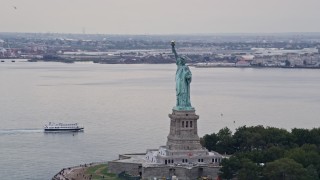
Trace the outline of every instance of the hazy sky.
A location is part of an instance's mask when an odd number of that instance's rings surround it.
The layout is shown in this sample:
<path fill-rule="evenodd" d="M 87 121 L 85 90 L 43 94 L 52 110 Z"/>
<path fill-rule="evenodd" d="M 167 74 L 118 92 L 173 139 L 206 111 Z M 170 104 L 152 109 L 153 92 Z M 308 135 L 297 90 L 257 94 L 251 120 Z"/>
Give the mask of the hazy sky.
<path fill-rule="evenodd" d="M 320 32 L 320 0 L 0 0 L 0 32 L 52 32 L 75 33 L 95 33 L 118 34 L 180 34 L 193 33 L 243 33 L 298 32 Z"/>

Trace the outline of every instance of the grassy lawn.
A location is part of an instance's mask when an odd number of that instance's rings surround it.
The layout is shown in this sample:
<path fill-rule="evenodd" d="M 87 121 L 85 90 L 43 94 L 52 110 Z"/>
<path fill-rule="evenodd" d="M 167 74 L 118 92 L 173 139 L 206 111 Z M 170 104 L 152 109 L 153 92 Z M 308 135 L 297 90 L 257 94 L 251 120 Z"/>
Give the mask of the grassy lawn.
<path fill-rule="evenodd" d="M 105 180 L 119 180 L 121 179 L 117 178 L 117 176 L 116 174 L 108 173 L 108 169 L 107 164 L 102 164 L 94 166 L 88 168 L 85 173 L 85 174 L 89 176 L 90 175 L 92 174 L 92 179 L 95 180 L 99 180 L 103 179 L 103 176 Z"/>

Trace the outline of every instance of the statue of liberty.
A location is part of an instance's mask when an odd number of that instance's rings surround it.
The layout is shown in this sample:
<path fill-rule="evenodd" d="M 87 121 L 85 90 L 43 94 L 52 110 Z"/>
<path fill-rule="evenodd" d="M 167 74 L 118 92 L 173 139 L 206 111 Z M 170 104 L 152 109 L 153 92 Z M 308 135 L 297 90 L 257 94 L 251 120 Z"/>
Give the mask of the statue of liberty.
<path fill-rule="evenodd" d="M 177 68 L 175 80 L 176 82 L 176 105 L 173 109 L 180 110 L 191 110 L 195 109 L 191 106 L 190 95 L 190 84 L 192 79 L 192 75 L 190 70 L 188 66 L 185 65 L 185 58 L 178 56 L 178 55 L 175 49 L 175 43 L 173 40 L 171 43 L 172 48 L 172 52 L 174 53 L 176 61 Z"/>

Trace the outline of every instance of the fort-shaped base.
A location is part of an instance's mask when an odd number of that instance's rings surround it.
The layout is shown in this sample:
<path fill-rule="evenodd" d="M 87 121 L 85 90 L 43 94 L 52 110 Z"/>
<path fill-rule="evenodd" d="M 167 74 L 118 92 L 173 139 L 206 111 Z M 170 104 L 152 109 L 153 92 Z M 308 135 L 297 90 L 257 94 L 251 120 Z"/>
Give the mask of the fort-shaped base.
<path fill-rule="evenodd" d="M 194 109 L 186 110 L 178 110 L 174 109 L 170 115 L 169 113 L 170 123 L 170 131 L 167 140 L 166 146 L 162 146 L 158 149 L 148 149 L 144 154 L 124 156 L 115 161 L 109 162 L 109 172 L 118 173 L 125 171 L 133 175 L 138 175 L 145 179 L 157 177 L 158 178 L 175 176 L 183 180 L 191 180 L 199 178 L 197 177 L 207 176 L 216 179 L 218 175 L 219 166 L 223 156 L 216 152 L 210 152 L 201 146 L 197 130 L 197 122 L 199 118 Z"/>

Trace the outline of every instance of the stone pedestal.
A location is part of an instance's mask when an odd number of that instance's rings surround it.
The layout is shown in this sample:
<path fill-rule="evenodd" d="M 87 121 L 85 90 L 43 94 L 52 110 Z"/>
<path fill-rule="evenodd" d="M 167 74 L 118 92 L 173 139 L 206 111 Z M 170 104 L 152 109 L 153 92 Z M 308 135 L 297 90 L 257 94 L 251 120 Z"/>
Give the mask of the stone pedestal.
<path fill-rule="evenodd" d="M 197 128 L 197 121 L 199 118 L 199 116 L 195 114 L 195 110 L 186 110 L 188 111 L 177 110 L 173 109 L 173 113 L 169 114 L 170 120 L 170 130 L 169 134 L 167 138 L 167 146 L 168 150 L 176 151 L 179 150 L 201 150 L 202 148 L 200 143 L 200 139 L 198 135 Z"/>
<path fill-rule="evenodd" d="M 170 115 L 169 113 L 170 123 L 170 131 L 167 137 L 167 142 L 166 146 L 162 146 L 158 149 L 151 149 L 147 150 L 146 156 L 146 160 L 151 164 L 178 165 L 186 166 L 193 165 L 205 165 L 209 164 L 214 165 L 219 165 L 222 157 L 221 155 L 215 152 L 210 152 L 206 149 L 202 147 L 200 143 L 200 139 L 198 135 L 197 126 L 197 122 L 200 117 L 196 114 L 194 109 L 190 110 L 178 110 L 174 109 Z"/>

